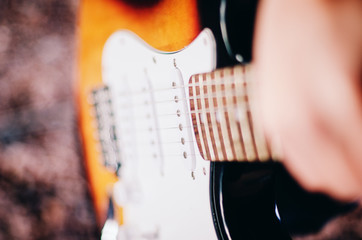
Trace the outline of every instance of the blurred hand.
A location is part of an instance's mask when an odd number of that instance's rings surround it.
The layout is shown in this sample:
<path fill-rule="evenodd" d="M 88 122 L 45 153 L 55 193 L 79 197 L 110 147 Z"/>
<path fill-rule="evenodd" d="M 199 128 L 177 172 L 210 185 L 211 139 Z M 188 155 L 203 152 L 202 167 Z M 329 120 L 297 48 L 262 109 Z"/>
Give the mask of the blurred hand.
<path fill-rule="evenodd" d="M 304 187 L 313 191 L 320 191 L 342 200 L 354 200 L 362 196 L 362 90 L 361 86 L 362 52 L 362 0 L 280 0 L 276 1 L 264 0 L 260 4 L 257 20 L 254 47 L 254 59 L 256 79 L 256 95 L 261 121 L 269 141 L 280 145 L 283 153 L 283 160 L 287 168 Z"/>

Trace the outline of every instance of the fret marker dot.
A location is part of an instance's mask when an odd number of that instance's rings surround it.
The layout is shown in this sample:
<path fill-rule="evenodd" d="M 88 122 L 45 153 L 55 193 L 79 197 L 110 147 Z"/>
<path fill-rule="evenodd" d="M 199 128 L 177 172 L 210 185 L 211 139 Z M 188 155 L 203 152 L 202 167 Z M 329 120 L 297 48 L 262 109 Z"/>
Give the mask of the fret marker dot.
<path fill-rule="evenodd" d="M 181 138 L 181 142 L 183 146 L 185 143 L 185 139 L 183 138 Z"/>

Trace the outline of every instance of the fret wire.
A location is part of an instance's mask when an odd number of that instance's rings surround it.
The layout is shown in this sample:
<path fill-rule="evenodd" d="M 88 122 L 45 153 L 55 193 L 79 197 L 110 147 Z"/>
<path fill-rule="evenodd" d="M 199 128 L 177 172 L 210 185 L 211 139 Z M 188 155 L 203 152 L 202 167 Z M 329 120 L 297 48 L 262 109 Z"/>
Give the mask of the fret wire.
<path fill-rule="evenodd" d="M 220 119 L 220 134 L 222 141 L 221 140 L 221 145 L 223 150 L 223 154 L 224 158 L 228 159 L 232 159 L 232 153 L 228 147 L 229 146 L 230 146 L 228 134 L 228 129 L 226 125 L 227 124 L 227 120 L 225 115 L 223 115 Z M 216 92 L 218 95 L 217 99 L 216 100 L 218 105 L 222 105 L 224 104 L 225 94 L 221 91 L 221 85 L 216 85 Z M 216 71 L 215 74 L 215 78 L 222 78 L 222 72 L 220 71 Z"/>
<path fill-rule="evenodd" d="M 217 118 L 214 114 L 210 114 L 210 117 L 206 119 L 209 121 L 210 120 L 212 125 L 215 125 L 215 128 L 212 129 L 213 138 L 212 141 L 212 148 L 214 148 L 215 158 L 219 158 L 223 153 L 222 154 L 222 149 L 218 146 L 220 146 L 219 134 L 219 130 Z M 210 111 L 216 111 L 214 110 L 218 107 L 214 105 L 217 97 L 211 97 L 211 94 L 208 94 L 207 98 L 209 103 L 209 107 Z M 213 93 L 213 88 L 217 89 L 215 88 L 217 87 L 209 84 L 208 84 L 206 88 L 207 92 L 209 92 Z M 207 79 L 211 79 L 211 75 L 208 75 L 204 77 Z"/>

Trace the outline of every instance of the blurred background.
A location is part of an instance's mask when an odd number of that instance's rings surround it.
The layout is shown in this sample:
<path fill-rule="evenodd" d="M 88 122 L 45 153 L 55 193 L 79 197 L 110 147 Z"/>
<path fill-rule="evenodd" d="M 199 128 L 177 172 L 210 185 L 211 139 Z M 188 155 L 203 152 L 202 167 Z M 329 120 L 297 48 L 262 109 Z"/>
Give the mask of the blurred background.
<path fill-rule="evenodd" d="M 79 138 L 74 89 L 76 82 L 77 39 L 76 35 L 77 12 L 80 4 L 78 0 L 0 0 L 0 239 L 100 239 L 86 177 Z M 303 239 L 362 239 L 362 212 L 360 207 L 354 211 L 331 222 L 317 234 L 298 238 Z"/>
<path fill-rule="evenodd" d="M 0 239 L 98 239 L 96 223 L 86 179 L 78 138 L 77 119 L 73 88 L 75 83 L 76 59 L 76 15 L 79 4 L 78 0 L 39 0 L 35 1 L 19 0 L 0 0 Z"/>

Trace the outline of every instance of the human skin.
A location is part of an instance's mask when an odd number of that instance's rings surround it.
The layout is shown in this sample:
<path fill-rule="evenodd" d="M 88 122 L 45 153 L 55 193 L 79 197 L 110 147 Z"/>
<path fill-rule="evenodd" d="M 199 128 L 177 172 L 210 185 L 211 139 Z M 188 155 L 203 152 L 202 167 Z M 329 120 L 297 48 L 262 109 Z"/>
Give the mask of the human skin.
<path fill-rule="evenodd" d="M 257 17 L 253 51 L 256 82 L 254 92 L 256 98 L 257 116 L 270 144 L 279 146 L 282 154 L 282 161 L 293 176 L 308 190 L 326 193 L 340 200 L 355 200 L 362 197 L 362 90 L 361 86 L 362 52 L 362 0 L 265 0 L 260 2 Z"/>

